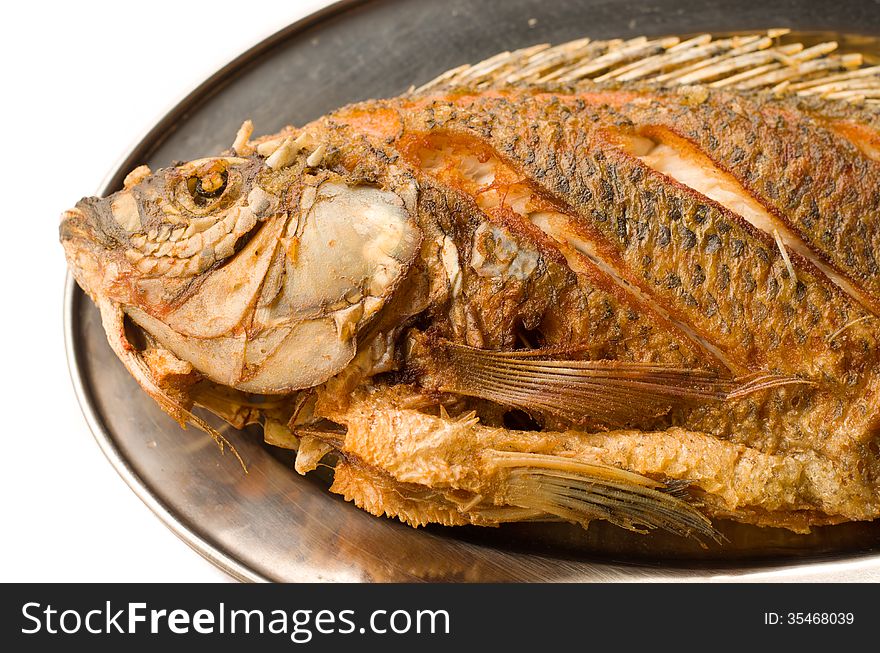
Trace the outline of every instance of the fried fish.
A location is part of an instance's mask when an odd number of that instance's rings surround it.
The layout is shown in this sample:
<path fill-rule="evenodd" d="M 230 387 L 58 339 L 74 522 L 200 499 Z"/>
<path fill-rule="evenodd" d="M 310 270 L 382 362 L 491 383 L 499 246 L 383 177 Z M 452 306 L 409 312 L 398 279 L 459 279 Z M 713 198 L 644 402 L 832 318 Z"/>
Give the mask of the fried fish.
<path fill-rule="evenodd" d="M 394 516 L 410 524 L 487 525 L 524 520 L 607 521 L 639 532 L 657 528 L 705 540 L 717 537 L 712 518 L 809 531 L 810 527 L 880 517 L 880 324 L 880 69 L 827 43 L 808 48 L 767 35 L 591 41 L 528 48 L 459 68 L 397 98 L 353 103 L 307 125 L 256 139 L 245 121 L 230 151 L 152 172 L 142 165 L 108 198 L 86 198 L 62 215 L 61 237 L 71 272 L 99 307 L 110 345 L 144 390 L 181 424 L 192 423 L 226 443 L 192 408 L 201 406 L 238 428 L 258 423 L 268 443 L 297 450 L 296 469 L 303 474 L 322 463 L 334 465 L 333 490 L 373 514 Z"/>

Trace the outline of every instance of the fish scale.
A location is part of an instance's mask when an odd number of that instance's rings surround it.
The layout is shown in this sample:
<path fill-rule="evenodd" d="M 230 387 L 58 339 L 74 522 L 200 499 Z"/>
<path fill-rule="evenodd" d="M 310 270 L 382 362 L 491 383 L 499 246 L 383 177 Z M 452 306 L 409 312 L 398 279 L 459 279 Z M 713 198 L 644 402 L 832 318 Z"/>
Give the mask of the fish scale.
<path fill-rule="evenodd" d="M 823 125 L 819 117 L 789 110 L 782 112 L 778 106 L 766 107 L 765 102 L 760 101 L 749 106 L 746 117 L 711 111 L 711 105 L 701 111 L 713 114 L 708 116 L 679 107 L 673 107 L 669 114 L 660 115 L 656 121 L 688 137 L 719 165 L 732 173 L 743 185 L 807 240 L 814 251 L 858 283 L 876 300 L 880 281 L 880 272 L 873 254 L 879 244 L 877 240 L 878 195 L 876 189 L 880 183 L 880 164 L 864 156 L 851 156 L 853 145 Z M 635 106 L 634 118 L 652 120 L 652 116 Z"/>

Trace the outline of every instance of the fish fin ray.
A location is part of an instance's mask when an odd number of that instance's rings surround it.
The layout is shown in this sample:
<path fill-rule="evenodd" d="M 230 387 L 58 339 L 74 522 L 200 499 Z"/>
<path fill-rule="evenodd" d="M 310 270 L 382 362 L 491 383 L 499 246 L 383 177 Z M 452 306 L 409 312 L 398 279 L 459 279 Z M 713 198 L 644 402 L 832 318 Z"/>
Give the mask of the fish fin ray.
<path fill-rule="evenodd" d="M 520 507 L 539 510 L 566 520 L 584 525 L 595 519 L 605 520 L 626 529 L 642 533 L 657 529 L 665 530 L 681 536 L 695 538 L 702 543 L 706 540 L 720 542 L 723 538 L 704 514 L 700 512 L 687 495 L 687 481 L 673 481 L 667 484 L 624 470 L 605 465 L 592 464 L 557 456 L 490 450 L 487 454 L 497 466 L 506 468 L 507 500 Z"/>
<path fill-rule="evenodd" d="M 611 425 L 626 425 L 635 419 L 663 415 L 675 406 L 722 402 L 783 385 L 809 383 L 799 378 L 760 372 L 737 378 L 726 378 L 708 370 L 670 367 L 638 363 L 608 361 L 540 359 L 540 350 L 504 352 L 476 349 L 444 341 L 431 348 L 444 370 L 440 390 L 481 398 L 530 411 L 539 410 L 576 422 L 586 419 L 595 419 Z"/>
<path fill-rule="evenodd" d="M 797 42 L 781 44 L 779 40 L 789 30 L 771 30 L 764 34 L 714 38 L 706 33 L 682 41 L 675 37 L 655 38 L 639 37 L 623 40 L 595 41 L 583 38 L 552 46 L 543 44 L 500 53 L 472 65 L 463 65 L 447 71 L 411 92 L 417 94 L 448 87 L 498 88 L 515 84 L 530 85 L 552 83 L 591 85 L 596 83 L 637 81 L 672 86 L 685 86 L 705 83 L 711 86 L 751 89 L 771 89 L 778 94 L 825 95 L 832 91 L 847 100 L 850 90 L 854 101 L 863 97 L 858 91 L 866 89 L 870 94 L 880 89 L 880 66 L 865 66 L 863 56 L 857 53 L 838 54 L 836 42 L 821 43 L 808 48 Z"/>

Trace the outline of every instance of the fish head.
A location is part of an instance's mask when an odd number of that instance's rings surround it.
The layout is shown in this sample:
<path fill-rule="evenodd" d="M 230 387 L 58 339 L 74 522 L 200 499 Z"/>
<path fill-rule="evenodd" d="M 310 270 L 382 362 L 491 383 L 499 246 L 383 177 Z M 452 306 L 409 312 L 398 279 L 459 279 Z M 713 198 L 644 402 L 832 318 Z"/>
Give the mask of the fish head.
<path fill-rule="evenodd" d="M 278 206 L 255 182 L 258 167 L 252 161 L 236 157 L 215 157 L 195 160 L 152 173 L 143 165 L 126 178 L 125 188 L 104 198 L 86 197 L 62 215 L 60 234 L 70 267 L 79 284 L 93 297 L 105 296 L 124 303 L 136 304 L 151 300 L 171 299 L 170 293 L 138 299 L 144 292 L 131 292 L 143 281 L 159 279 L 168 285 L 178 287 L 220 265 L 234 254 L 259 226 L 260 222 Z"/>
<path fill-rule="evenodd" d="M 154 342 L 217 383 L 252 393 L 279 394 L 317 385 L 344 369 L 356 354 L 359 334 L 377 317 L 405 274 L 418 249 L 421 235 L 414 221 L 415 185 L 409 181 L 365 179 L 305 163 L 305 154 L 273 169 L 269 159 L 255 154 L 247 158 L 227 156 L 203 158 L 153 172 L 143 168 L 130 173 L 123 189 L 104 198 L 86 198 L 62 215 L 61 236 L 70 268 L 80 286 L 99 304 L 113 303 Z"/>

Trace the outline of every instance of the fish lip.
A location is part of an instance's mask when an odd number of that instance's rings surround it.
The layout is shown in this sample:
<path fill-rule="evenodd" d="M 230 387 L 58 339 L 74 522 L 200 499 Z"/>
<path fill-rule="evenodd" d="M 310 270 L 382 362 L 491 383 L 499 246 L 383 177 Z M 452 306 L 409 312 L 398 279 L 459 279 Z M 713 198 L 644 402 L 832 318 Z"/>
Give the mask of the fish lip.
<path fill-rule="evenodd" d="M 102 287 L 102 272 L 106 255 L 97 221 L 97 216 L 84 198 L 74 207 L 61 212 L 59 228 L 59 239 L 64 250 L 70 272 L 84 291 L 94 298 Z"/>
<path fill-rule="evenodd" d="M 61 242 L 76 241 L 82 245 L 97 252 L 103 249 L 113 249 L 119 246 L 119 239 L 105 230 L 102 226 L 99 205 L 105 200 L 97 197 L 84 197 L 73 207 L 63 211 L 60 216 L 59 235 Z"/>
<path fill-rule="evenodd" d="M 88 215 L 78 206 L 61 212 L 59 227 L 59 237 L 63 245 L 68 241 L 82 240 L 87 241 L 95 239 L 86 226 L 89 221 Z"/>

